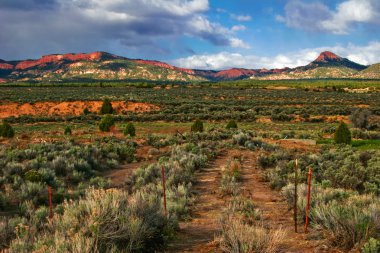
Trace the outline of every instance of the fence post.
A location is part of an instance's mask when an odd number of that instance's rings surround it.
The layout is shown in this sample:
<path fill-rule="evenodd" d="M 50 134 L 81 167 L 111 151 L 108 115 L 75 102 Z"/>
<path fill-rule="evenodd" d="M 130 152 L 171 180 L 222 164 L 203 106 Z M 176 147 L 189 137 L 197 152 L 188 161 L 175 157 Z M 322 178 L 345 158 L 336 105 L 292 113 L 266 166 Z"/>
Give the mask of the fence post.
<path fill-rule="evenodd" d="M 295 180 L 294 185 L 295 183 L 294 196 L 294 225 L 295 231 L 297 234 L 297 214 L 298 210 L 297 209 L 298 192 L 298 178 L 297 174 L 298 168 L 298 159 L 296 159 L 295 162 Z"/>
<path fill-rule="evenodd" d="M 48 186 L 48 191 L 49 207 L 49 219 L 52 219 L 53 217 L 52 202 L 52 190 L 51 186 Z"/>
<path fill-rule="evenodd" d="M 164 206 L 165 216 L 167 216 L 167 212 L 166 197 L 166 188 L 165 184 L 166 184 L 165 172 L 164 165 L 162 165 L 162 171 L 161 169 L 162 175 L 162 184 L 163 190 Z"/>
<path fill-rule="evenodd" d="M 308 231 L 309 214 L 310 208 L 310 198 L 311 186 L 312 172 L 311 168 L 309 168 L 308 175 L 308 186 L 307 199 L 306 214 L 305 229 L 305 233 L 309 232 Z"/>

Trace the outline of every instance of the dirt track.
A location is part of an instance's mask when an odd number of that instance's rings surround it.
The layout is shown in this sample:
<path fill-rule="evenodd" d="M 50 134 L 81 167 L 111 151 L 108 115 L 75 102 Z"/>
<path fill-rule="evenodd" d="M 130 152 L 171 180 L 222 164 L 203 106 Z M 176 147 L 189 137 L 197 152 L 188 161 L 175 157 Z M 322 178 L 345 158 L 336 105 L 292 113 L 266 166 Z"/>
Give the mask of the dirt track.
<path fill-rule="evenodd" d="M 178 238 L 173 244 L 171 244 L 166 252 L 197 252 L 201 253 L 210 252 L 220 252 L 217 244 L 214 240 L 215 236 L 220 232 L 220 227 L 218 223 L 218 219 L 223 209 L 226 206 L 228 199 L 221 196 L 219 192 L 221 173 L 221 168 L 223 167 L 236 151 L 230 150 L 221 155 L 212 163 L 206 168 L 196 175 L 198 182 L 194 185 L 197 195 L 197 199 L 192 210 L 192 216 L 195 218 L 190 221 L 182 223 Z M 313 241 L 307 240 L 306 235 L 302 233 L 303 229 L 302 224 L 299 224 L 299 234 L 294 232 L 293 212 L 288 208 L 287 204 L 279 192 L 271 189 L 268 183 L 262 180 L 262 173 L 257 164 L 258 153 L 253 151 L 241 150 L 237 152 L 243 156 L 243 181 L 241 187 L 241 193 L 252 200 L 259 210 L 266 226 L 272 229 L 283 228 L 287 233 L 282 245 L 282 252 L 306 253 L 310 252 L 340 252 L 338 251 L 327 251 L 320 249 L 319 241 Z"/>

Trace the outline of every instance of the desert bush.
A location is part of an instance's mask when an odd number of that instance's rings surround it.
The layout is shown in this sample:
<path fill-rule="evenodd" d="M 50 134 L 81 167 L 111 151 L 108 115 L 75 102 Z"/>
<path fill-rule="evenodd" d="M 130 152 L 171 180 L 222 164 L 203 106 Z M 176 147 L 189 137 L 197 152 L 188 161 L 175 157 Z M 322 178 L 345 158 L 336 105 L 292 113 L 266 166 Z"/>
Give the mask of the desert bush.
<path fill-rule="evenodd" d="M 240 181 L 242 177 L 241 172 L 241 165 L 240 161 L 236 160 L 230 160 L 227 165 L 223 168 L 222 172 L 221 185 L 221 189 L 224 194 L 229 194 L 234 195 L 236 196 L 239 192 L 239 181 Z"/>
<path fill-rule="evenodd" d="M 332 201 L 326 204 L 320 204 L 316 205 L 315 210 L 311 213 L 311 218 L 316 227 L 324 230 L 330 239 L 331 243 L 337 246 L 347 249 L 351 249 L 368 241 L 371 237 L 375 237 L 379 236 L 380 222 L 380 205 L 378 200 L 370 204 L 366 204 L 365 206 L 358 206 L 355 200 L 348 199 L 347 203 L 341 204 L 335 201 Z"/>
<path fill-rule="evenodd" d="M 274 112 L 276 113 L 272 113 L 271 118 L 274 121 L 291 121 L 294 117 L 294 116 L 284 113 L 285 112 L 278 113 Z"/>
<path fill-rule="evenodd" d="M 231 122 L 230 120 L 226 126 L 226 129 L 237 129 L 238 128 L 237 123 L 233 120 L 231 120 Z"/>
<path fill-rule="evenodd" d="M 313 227 L 320 231 L 323 231 L 323 235 L 328 238 L 332 245 L 340 247 L 349 250 L 353 248 L 359 248 L 372 237 L 378 239 L 380 224 L 380 203 L 379 198 L 372 195 L 360 195 L 353 191 L 349 191 L 341 189 L 327 188 L 324 189 L 317 185 L 313 185 L 312 190 L 310 220 Z M 304 183 L 299 186 L 299 198 L 297 202 L 298 207 L 302 214 L 301 218 L 305 220 L 306 198 L 307 187 Z M 282 194 L 288 201 L 289 206 L 292 206 L 294 201 L 294 185 L 290 184 L 282 189 Z"/>
<path fill-rule="evenodd" d="M 334 141 L 338 144 L 350 144 L 351 142 L 351 133 L 347 125 L 343 122 L 341 122 L 336 131 L 334 135 Z"/>
<path fill-rule="evenodd" d="M 85 198 L 75 201 L 65 202 L 63 207 L 64 211 L 62 215 L 56 214 L 50 225 L 46 224 L 37 229 L 36 221 L 34 217 L 39 216 L 43 217 L 47 214 L 41 215 L 37 213 L 32 213 L 29 222 L 20 227 L 20 229 L 16 230 L 17 236 L 11 243 L 10 248 L 11 252 L 20 252 L 36 250 L 41 250 L 49 252 L 58 249 L 62 252 L 104 252 L 131 252 L 152 251 L 161 245 L 167 240 L 170 233 L 175 227 L 163 214 L 159 196 L 142 191 L 139 191 L 131 195 L 119 190 L 100 190 L 90 189 L 86 191 Z M 24 225 L 31 229 L 21 229 Z"/>
<path fill-rule="evenodd" d="M 271 230 L 267 229 L 261 224 L 254 224 L 252 225 L 244 224 L 241 220 L 232 218 L 227 218 L 222 221 L 222 229 L 221 242 L 220 246 L 223 252 L 236 253 L 247 252 L 245 253 L 254 252 L 273 253 L 281 251 L 280 245 L 285 236 L 285 232 L 281 229 L 275 230 Z"/>
<path fill-rule="evenodd" d="M 264 169 L 275 166 L 277 162 L 276 158 L 272 155 L 267 156 L 267 155 L 260 154 L 259 158 L 258 159 L 259 165 Z"/>
<path fill-rule="evenodd" d="M 136 130 L 134 125 L 130 122 L 125 126 L 124 132 L 123 130 L 124 135 L 128 135 L 132 137 L 134 137 L 136 134 Z"/>
<path fill-rule="evenodd" d="M 37 170 L 33 169 L 25 173 L 25 180 L 32 182 L 41 182 L 43 181 L 43 177 L 42 176 Z"/>
<path fill-rule="evenodd" d="M 111 102 L 108 98 L 107 98 L 103 100 L 103 103 L 100 110 L 100 114 L 112 114 L 114 112 Z"/>
<path fill-rule="evenodd" d="M 368 129 L 369 118 L 371 115 L 372 114 L 370 110 L 367 109 L 357 108 L 352 113 L 350 117 L 350 119 L 354 127 L 357 128 Z"/>
<path fill-rule="evenodd" d="M 380 252 L 380 240 L 374 238 L 370 238 L 363 246 L 362 251 L 364 253 L 375 253 Z"/>
<path fill-rule="evenodd" d="M 115 122 L 112 116 L 111 115 L 108 115 L 104 116 L 101 120 L 99 124 L 99 129 L 104 132 L 109 132 L 112 126 L 114 126 Z"/>
<path fill-rule="evenodd" d="M 231 213 L 236 217 L 249 224 L 252 224 L 257 221 L 260 220 L 261 216 L 260 217 L 260 212 L 256 207 L 252 200 L 241 195 L 237 195 L 232 198 L 228 205 L 227 210 L 228 213 Z"/>
<path fill-rule="evenodd" d="M 14 137 L 15 133 L 14 130 L 10 124 L 6 122 L 2 122 L 4 123 L 0 125 L 0 137 L 9 138 L 10 138 Z"/>
<path fill-rule="evenodd" d="M 197 119 L 193 124 L 191 127 L 191 132 L 202 132 L 204 131 L 203 122 L 201 120 Z"/>

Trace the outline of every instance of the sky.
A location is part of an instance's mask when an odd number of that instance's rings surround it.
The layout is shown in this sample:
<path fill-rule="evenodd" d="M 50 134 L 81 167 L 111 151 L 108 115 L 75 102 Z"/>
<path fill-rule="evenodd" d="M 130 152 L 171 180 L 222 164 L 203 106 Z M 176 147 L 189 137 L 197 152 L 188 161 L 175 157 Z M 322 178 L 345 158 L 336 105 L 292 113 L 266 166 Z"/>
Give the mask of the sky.
<path fill-rule="evenodd" d="M 293 67 L 307 64 L 318 56 L 320 52 L 328 50 L 354 61 L 366 65 L 380 62 L 380 0 L 374 0 L 0 0 L 0 59 L 8 60 L 35 59 L 47 54 L 77 53 L 99 51 L 103 51 L 130 58 L 160 60 L 180 67 L 202 69 L 227 69 L 232 67 L 247 68 L 274 68 Z"/>

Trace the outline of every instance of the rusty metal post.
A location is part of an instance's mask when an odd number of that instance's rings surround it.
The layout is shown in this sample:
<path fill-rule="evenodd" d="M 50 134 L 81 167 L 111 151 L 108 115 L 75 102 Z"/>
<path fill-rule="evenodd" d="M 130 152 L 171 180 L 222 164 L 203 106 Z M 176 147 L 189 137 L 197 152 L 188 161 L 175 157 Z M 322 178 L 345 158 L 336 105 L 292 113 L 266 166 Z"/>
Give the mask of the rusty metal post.
<path fill-rule="evenodd" d="M 308 231 L 309 216 L 310 208 L 310 198 L 311 186 L 312 172 L 311 168 L 309 168 L 308 175 L 308 186 L 307 199 L 306 214 L 305 229 L 305 233 L 309 232 Z"/>
<path fill-rule="evenodd" d="M 162 184 L 163 190 L 164 206 L 165 216 L 167 216 L 167 212 L 166 197 L 166 188 L 165 184 L 166 186 L 165 170 L 163 164 L 162 166 L 162 171 L 161 169 L 162 175 Z"/>
<path fill-rule="evenodd" d="M 51 186 L 48 186 L 48 191 L 49 207 L 49 219 L 52 219 L 53 217 L 52 201 L 52 190 Z"/>
<path fill-rule="evenodd" d="M 295 184 L 294 195 L 294 226 L 296 234 L 298 232 L 297 225 L 297 212 L 298 212 L 297 208 L 298 192 L 298 174 L 297 176 L 298 170 L 298 159 L 296 159 L 295 162 L 295 179 L 294 186 Z"/>

